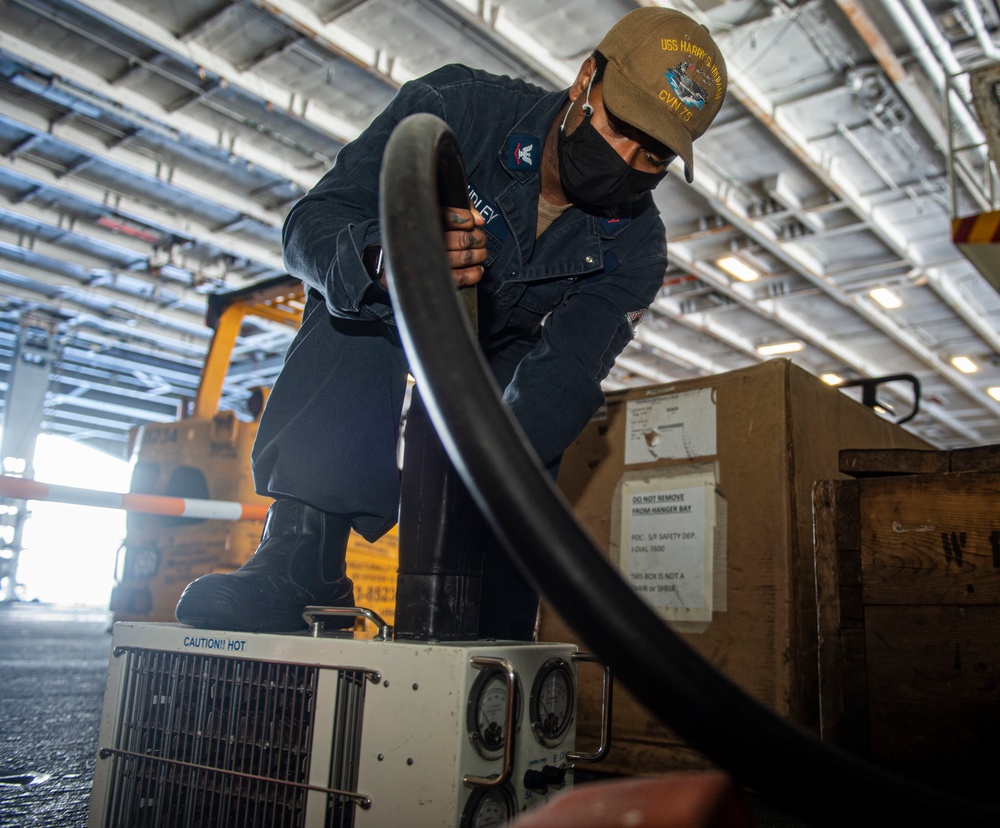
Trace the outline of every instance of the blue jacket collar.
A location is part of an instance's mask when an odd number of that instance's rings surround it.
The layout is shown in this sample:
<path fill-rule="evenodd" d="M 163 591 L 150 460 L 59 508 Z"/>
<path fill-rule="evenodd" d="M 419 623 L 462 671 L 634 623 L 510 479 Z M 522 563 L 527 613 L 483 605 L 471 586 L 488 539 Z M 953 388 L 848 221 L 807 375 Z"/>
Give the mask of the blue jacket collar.
<path fill-rule="evenodd" d="M 546 94 L 523 116 L 507 135 L 503 145 L 498 149 L 501 165 L 513 175 L 528 175 L 537 174 L 541 167 L 544 142 L 553 121 L 567 96 L 566 90 Z"/>

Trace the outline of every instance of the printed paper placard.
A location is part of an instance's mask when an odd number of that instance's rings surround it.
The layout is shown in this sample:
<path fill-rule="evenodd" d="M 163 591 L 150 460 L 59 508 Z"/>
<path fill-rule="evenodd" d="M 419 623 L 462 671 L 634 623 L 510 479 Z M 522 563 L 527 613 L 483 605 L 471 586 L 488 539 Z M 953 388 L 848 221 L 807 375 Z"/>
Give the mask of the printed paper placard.
<path fill-rule="evenodd" d="M 689 392 L 629 401 L 626 408 L 626 430 L 625 463 L 629 465 L 665 459 L 687 459 L 716 455 L 716 408 L 713 389 L 706 388 Z"/>
<path fill-rule="evenodd" d="M 713 608 L 713 552 L 715 536 L 715 482 L 712 473 L 624 482 L 621 488 L 621 511 L 619 561 L 624 576 L 639 595 L 658 611 L 664 619 L 678 621 L 711 621 Z"/>

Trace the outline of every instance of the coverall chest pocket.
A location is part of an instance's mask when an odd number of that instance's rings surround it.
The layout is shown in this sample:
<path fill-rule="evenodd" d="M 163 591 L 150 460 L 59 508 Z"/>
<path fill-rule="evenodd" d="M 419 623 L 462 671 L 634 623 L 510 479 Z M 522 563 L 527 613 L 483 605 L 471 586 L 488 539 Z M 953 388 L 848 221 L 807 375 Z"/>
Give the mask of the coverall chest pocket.
<path fill-rule="evenodd" d="M 503 219 L 498 216 L 492 219 L 492 221 L 485 226 L 487 256 L 484 266 L 488 268 L 493 266 L 497 263 L 498 259 L 503 253 L 505 245 L 505 236 L 509 235 L 506 225 L 502 225 Z M 490 223 L 497 225 L 491 228 Z"/>
<path fill-rule="evenodd" d="M 568 292 L 577 284 L 576 280 L 567 278 L 547 281 L 526 283 L 524 292 L 519 301 L 519 307 L 534 314 L 544 315 L 550 312 L 562 302 Z"/>

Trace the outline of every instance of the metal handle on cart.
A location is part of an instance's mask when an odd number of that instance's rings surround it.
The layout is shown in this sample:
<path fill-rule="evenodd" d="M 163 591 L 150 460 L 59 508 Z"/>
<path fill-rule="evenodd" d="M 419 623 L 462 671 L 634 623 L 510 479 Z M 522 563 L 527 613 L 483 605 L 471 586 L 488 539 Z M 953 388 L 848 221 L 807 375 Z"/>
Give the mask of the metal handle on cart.
<path fill-rule="evenodd" d="M 326 618 L 350 616 L 355 617 L 363 617 L 371 621 L 379 628 L 374 640 L 392 641 L 393 637 L 393 627 L 372 610 L 364 607 L 341 607 L 307 606 L 304 611 L 302 617 L 309 626 L 312 637 L 320 637 L 323 633 L 323 623 Z"/>
<path fill-rule="evenodd" d="M 892 382 L 909 382 L 913 392 L 913 401 L 911 411 L 907 414 L 894 421 L 899 426 L 915 418 L 919 411 L 921 396 L 921 385 L 919 379 L 911 373 L 901 373 L 892 375 L 843 381 L 837 384 L 836 388 L 861 387 L 862 391 L 862 404 L 874 410 L 881 407 L 890 413 L 894 413 L 891 405 L 880 401 L 877 397 L 879 386 Z"/>
<path fill-rule="evenodd" d="M 594 763 L 602 761 L 608 754 L 610 747 L 612 712 L 613 684 L 613 678 L 610 666 L 602 663 L 595 654 L 587 652 L 577 652 L 572 655 L 573 662 L 585 662 L 599 664 L 603 670 L 602 702 L 601 711 L 601 726 L 598 750 L 591 754 L 575 752 L 567 752 L 567 759 L 572 762 L 579 763 Z"/>
<path fill-rule="evenodd" d="M 473 656 L 470 662 L 477 667 L 491 667 L 501 670 L 504 674 L 507 690 L 504 730 L 506 735 L 503 759 L 503 767 L 499 775 L 483 777 L 467 774 L 462 777 L 465 784 L 483 787 L 500 787 L 508 781 L 512 773 L 514 748 L 514 718 L 516 707 L 517 676 L 513 665 L 505 659 Z"/>

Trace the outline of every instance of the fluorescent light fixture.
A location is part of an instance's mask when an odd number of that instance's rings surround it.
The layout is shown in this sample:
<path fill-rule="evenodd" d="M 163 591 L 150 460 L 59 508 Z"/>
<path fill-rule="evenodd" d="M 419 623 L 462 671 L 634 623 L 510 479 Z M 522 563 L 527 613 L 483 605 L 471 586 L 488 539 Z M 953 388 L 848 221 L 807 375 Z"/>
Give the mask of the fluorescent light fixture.
<path fill-rule="evenodd" d="M 737 257 L 733 256 L 727 256 L 716 261 L 717 266 L 741 281 L 748 282 L 757 280 L 760 274 Z"/>
<path fill-rule="evenodd" d="M 1000 386 L 993 386 L 986 389 L 986 393 L 995 400 L 1000 401 Z"/>
<path fill-rule="evenodd" d="M 800 341 L 790 341 L 786 342 L 764 345 L 757 347 L 757 352 L 762 355 L 768 356 L 784 354 L 797 352 L 803 350 L 804 344 Z"/>
<path fill-rule="evenodd" d="M 967 356 L 956 356 L 951 359 L 952 365 L 961 372 L 967 374 L 976 373 L 979 369 L 975 362 Z"/>
<path fill-rule="evenodd" d="M 883 307 L 890 310 L 898 308 L 902 305 L 902 301 L 898 295 L 888 288 L 876 288 L 869 292 L 870 297 Z"/>
<path fill-rule="evenodd" d="M 820 379 L 825 383 L 832 386 L 838 385 L 843 382 L 843 378 L 834 373 L 826 373 L 821 375 Z"/>

